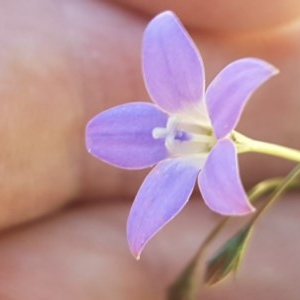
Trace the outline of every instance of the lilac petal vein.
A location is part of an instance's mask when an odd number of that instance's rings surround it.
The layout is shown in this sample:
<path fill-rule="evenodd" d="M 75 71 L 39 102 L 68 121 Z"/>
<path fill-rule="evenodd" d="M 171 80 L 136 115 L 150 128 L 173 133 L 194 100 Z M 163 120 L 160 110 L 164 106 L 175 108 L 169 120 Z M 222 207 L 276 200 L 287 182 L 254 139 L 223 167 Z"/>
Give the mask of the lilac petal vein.
<path fill-rule="evenodd" d="M 204 76 L 204 71 L 202 59 L 194 43 L 177 17 L 171 12 L 167 11 L 156 16 L 149 24 L 146 29 L 144 34 L 142 55 L 144 76 L 146 85 L 153 101 L 166 111 L 172 113 L 196 110 L 203 98 L 205 81 Z"/>
<path fill-rule="evenodd" d="M 220 139 L 224 137 L 234 129 L 237 124 L 242 113 L 243 109 L 252 93 L 272 76 L 278 73 L 277 69 L 268 63 L 262 60 L 253 58 L 244 58 L 236 61 L 228 65 L 218 74 L 209 86 L 206 93 L 207 108 L 211 119 L 216 137 Z"/>
<path fill-rule="evenodd" d="M 168 155 L 163 139 L 153 139 L 152 132 L 155 127 L 166 127 L 167 116 L 154 105 L 146 102 L 135 102 L 114 107 L 103 112 L 92 119 L 88 124 L 86 130 L 86 145 L 90 153 L 103 161 L 122 168 L 133 169 L 139 169 L 151 166 L 166 158 Z"/>
<path fill-rule="evenodd" d="M 145 245 L 160 229 L 180 212 L 187 202 L 193 190 L 199 171 L 198 165 L 185 159 L 169 159 L 157 165 L 149 174 L 146 178 L 139 191 L 132 206 L 129 216 L 127 226 L 127 232 L 128 240 L 131 251 L 136 258 L 139 258 L 142 251 Z"/>
<path fill-rule="evenodd" d="M 236 148 L 232 141 L 228 139 L 225 139 L 220 141 L 214 146 L 205 163 L 198 178 L 198 182 L 204 201 L 210 209 L 222 215 L 228 215 L 233 216 L 244 215 L 253 212 L 254 208 L 250 203 L 241 182 L 239 173 Z"/>

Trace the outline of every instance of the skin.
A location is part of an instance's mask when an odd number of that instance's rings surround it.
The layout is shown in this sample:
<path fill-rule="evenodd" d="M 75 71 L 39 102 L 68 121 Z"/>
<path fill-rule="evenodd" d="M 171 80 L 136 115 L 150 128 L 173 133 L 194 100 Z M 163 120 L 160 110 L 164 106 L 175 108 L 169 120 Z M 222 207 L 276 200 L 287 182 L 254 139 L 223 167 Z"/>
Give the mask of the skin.
<path fill-rule="evenodd" d="M 1 2 L 0 19 L 0 107 L 0 134 L 1 138 L 0 157 L 0 227 L 2 231 L 0 253 L 0 299 L 164 299 L 165 288 L 170 284 L 196 250 L 200 242 L 218 218 L 202 205 L 198 194 L 188 207 L 147 246 L 139 264 L 132 258 L 127 247 L 125 233 L 126 219 L 132 199 L 147 171 L 136 172 L 122 171 L 106 165 L 89 156 L 84 145 L 84 130 L 86 122 L 97 113 L 112 106 L 134 100 L 149 100 L 143 82 L 140 67 L 140 49 L 143 30 L 154 14 L 166 9 L 174 10 L 185 23 L 202 53 L 209 82 L 219 70 L 232 60 L 248 56 L 260 57 L 277 66 L 282 73 L 267 83 L 254 94 L 237 129 L 254 138 L 298 148 L 300 97 L 299 80 L 300 76 L 299 1 L 262 1 L 214 1 L 166 1 L 117 1 L 67 0 L 56 2 L 48 0 L 11 1 Z M 275 206 L 258 225 L 237 282 L 229 280 L 212 289 L 202 288 L 201 295 L 207 299 L 279 299 L 298 299 L 299 257 L 300 243 L 296 238 L 299 226 L 299 203 L 297 195 L 290 195 Z M 259 155 L 242 155 L 241 170 L 246 187 L 270 176 L 284 175 L 292 167 L 292 163 Z"/>

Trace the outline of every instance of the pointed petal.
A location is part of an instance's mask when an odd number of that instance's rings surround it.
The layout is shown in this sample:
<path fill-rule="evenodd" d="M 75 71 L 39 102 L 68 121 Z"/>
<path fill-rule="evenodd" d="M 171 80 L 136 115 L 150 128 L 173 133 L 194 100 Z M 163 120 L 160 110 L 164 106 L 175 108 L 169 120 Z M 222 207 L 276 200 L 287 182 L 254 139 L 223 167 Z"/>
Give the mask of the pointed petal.
<path fill-rule="evenodd" d="M 167 115 L 162 112 L 153 105 L 145 102 L 137 102 L 135 103 L 130 103 L 114 107 L 103 112 L 92 119 L 88 124 L 86 130 L 86 145 L 89 152 L 96 157 L 108 163 L 122 168 L 133 169 L 139 169 L 151 166 L 166 158 L 168 155 L 163 139 L 153 139 L 152 132 L 155 127 L 166 127 Z"/>
<path fill-rule="evenodd" d="M 244 58 L 236 61 L 230 64 L 220 72 L 208 87 L 206 94 L 207 107 L 217 140 L 224 137 L 234 129 L 238 122 L 244 107 L 252 93 L 261 85 L 272 76 L 278 73 L 278 70 L 271 65 L 262 60 L 251 58 Z"/>
<path fill-rule="evenodd" d="M 145 245 L 160 229 L 180 212 L 187 202 L 193 190 L 199 171 L 198 165 L 188 160 L 180 159 L 172 159 L 161 163 L 152 170 L 146 178 L 139 191 L 132 206 L 128 220 L 127 227 L 127 232 L 128 240 L 131 251 L 135 257 L 139 257 Z"/>
<path fill-rule="evenodd" d="M 195 45 L 179 20 L 172 12 L 164 12 L 155 17 L 149 24 L 144 33 L 143 48 L 143 66 L 145 82 L 153 101 L 166 111 L 172 113 L 194 110 L 199 104 L 203 98 L 204 90 L 204 72 L 202 59 Z"/>
<path fill-rule="evenodd" d="M 222 215 L 244 215 L 253 212 L 254 209 L 250 203 L 242 185 L 239 174 L 237 158 L 237 152 L 234 144 L 230 140 L 226 139 L 218 142 L 212 150 L 207 159 L 198 178 L 198 182 L 204 201 L 210 209 Z"/>

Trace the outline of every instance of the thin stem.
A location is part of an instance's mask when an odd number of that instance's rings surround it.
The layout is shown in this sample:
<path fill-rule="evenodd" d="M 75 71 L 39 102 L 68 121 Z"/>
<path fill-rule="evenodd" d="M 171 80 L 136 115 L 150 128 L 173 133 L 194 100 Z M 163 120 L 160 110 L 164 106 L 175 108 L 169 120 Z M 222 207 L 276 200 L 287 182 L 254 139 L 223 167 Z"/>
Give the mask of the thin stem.
<path fill-rule="evenodd" d="M 268 193 L 272 192 L 285 181 L 285 177 L 279 177 L 277 178 L 271 178 L 263 181 L 257 184 L 248 192 L 248 196 L 249 200 L 252 204 L 256 202 L 256 200 L 260 199 L 260 198 Z M 299 181 L 296 177 L 295 179 L 288 183 L 288 190 L 300 188 L 300 183 Z"/>
<path fill-rule="evenodd" d="M 198 265 L 201 258 L 204 252 L 210 243 L 218 234 L 225 225 L 229 221 L 230 217 L 224 217 L 214 228 L 207 236 L 201 245 L 193 258 L 177 279 L 172 285 L 169 289 L 168 296 L 168 300 L 192 300 L 196 299 L 198 288 L 197 279 L 198 281 Z M 248 194 L 249 200 L 252 203 L 257 202 L 256 201 L 267 193 L 271 192 L 279 186 L 286 178 L 273 178 L 261 182 L 256 185 L 250 190 Z M 294 179 L 289 183 L 288 188 L 294 188 L 299 187 L 299 182 Z"/>
<path fill-rule="evenodd" d="M 233 132 L 231 136 L 233 141 L 235 142 L 239 153 L 252 152 L 254 152 L 266 154 L 279 157 L 300 163 L 300 151 L 286 147 L 270 143 L 254 140 L 247 137 L 237 132 Z"/>
<path fill-rule="evenodd" d="M 258 218 L 285 192 L 289 189 L 299 187 L 298 175 L 300 174 L 300 164 L 299 167 L 295 168 L 288 176 L 282 179 L 276 178 L 264 181 L 258 184 L 250 191 L 249 196 L 253 202 L 268 192 L 274 191 L 272 195 L 250 220 L 250 221 L 224 244 L 217 253 L 210 261 L 206 269 L 205 282 L 210 285 L 215 284 L 222 280 L 232 272 L 236 275 L 240 262 L 243 256 L 247 244 Z"/>
<path fill-rule="evenodd" d="M 291 184 L 295 183 L 295 182 L 300 174 L 300 165 L 299 163 L 277 187 L 274 191 L 272 196 L 271 196 L 269 201 L 268 201 L 261 207 L 250 221 L 250 224 L 254 225 L 257 220 L 266 210 L 272 206 L 272 204 L 282 196 L 282 194 L 288 190 Z"/>
<path fill-rule="evenodd" d="M 226 223 L 230 217 L 224 217 L 215 227 L 209 234 L 201 245 L 193 258 L 174 283 L 170 287 L 168 293 L 168 300 L 192 300 L 196 299 L 198 290 L 198 283 L 197 285 L 198 277 L 198 265 L 201 257 L 206 248 L 209 244 L 220 231 Z"/>

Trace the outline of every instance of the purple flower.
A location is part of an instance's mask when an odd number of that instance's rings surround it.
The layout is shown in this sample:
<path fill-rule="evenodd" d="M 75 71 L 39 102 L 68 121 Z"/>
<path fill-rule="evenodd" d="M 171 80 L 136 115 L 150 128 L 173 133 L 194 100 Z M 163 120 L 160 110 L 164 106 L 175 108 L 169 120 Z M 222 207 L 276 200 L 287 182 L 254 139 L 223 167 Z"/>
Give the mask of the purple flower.
<path fill-rule="evenodd" d="M 254 210 L 248 200 L 240 179 L 237 158 L 237 149 L 231 138 L 231 133 L 237 124 L 243 109 L 251 94 L 263 83 L 278 71 L 275 68 L 262 60 L 251 58 L 240 59 L 230 64 L 219 73 L 205 91 L 204 67 L 201 57 L 189 35 L 175 15 L 171 12 L 164 12 L 155 17 L 149 24 L 144 34 L 142 58 L 145 83 L 154 104 L 139 102 L 124 104 L 105 111 L 93 118 L 87 125 L 86 136 L 87 148 L 91 154 L 113 165 L 128 169 L 140 169 L 156 165 L 146 178 L 137 194 L 129 215 L 127 227 L 128 240 L 132 253 L 138 258 L 148 240 L 180 212 L 187 202 L 197 181 L 205 202 L 210 209 L 222 215 L 246 215 Z"/>

